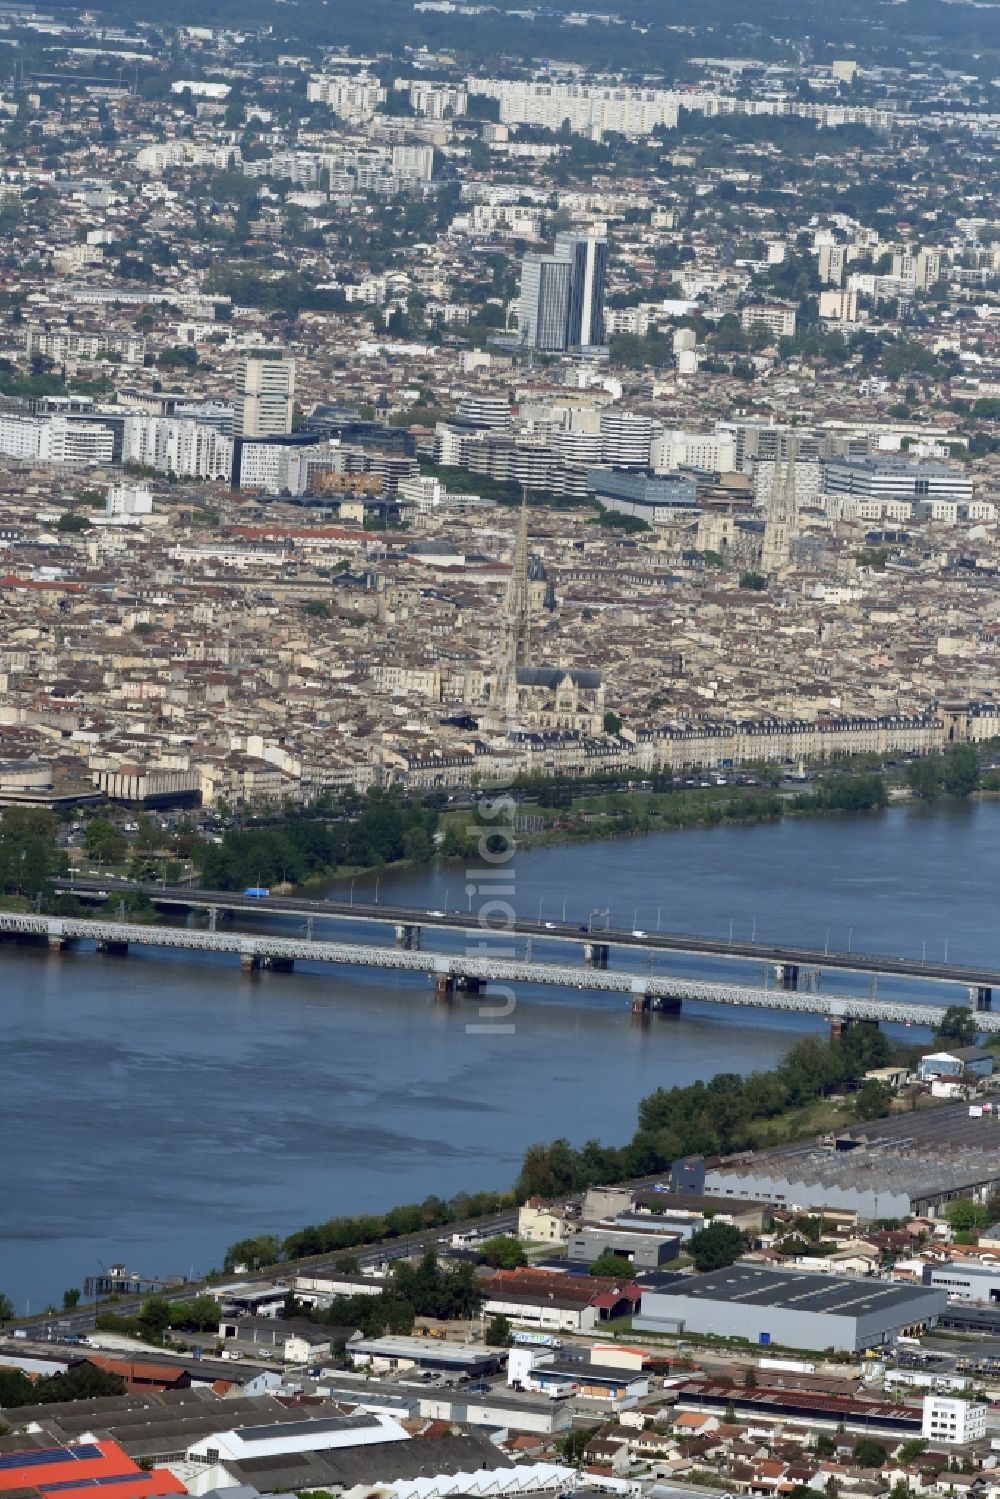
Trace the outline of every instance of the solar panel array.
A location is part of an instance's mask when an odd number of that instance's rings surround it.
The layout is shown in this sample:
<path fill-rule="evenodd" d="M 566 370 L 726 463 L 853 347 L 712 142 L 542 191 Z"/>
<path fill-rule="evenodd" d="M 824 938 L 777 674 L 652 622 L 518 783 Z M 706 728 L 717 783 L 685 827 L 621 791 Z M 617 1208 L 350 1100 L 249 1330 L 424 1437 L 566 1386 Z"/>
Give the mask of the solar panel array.
<path fill-rule="evenodd" d="M 134 1473 L 128 1473 L 95 1477 L 84 1477 L 74 1480 L 60 1481 L 39 1486 L 41 1492 L 50 1494 L 87 1487 L 100 1487 L 124 1483 L 134 1483 L 145 1475 Z"/>
<path fill-rule="evenodd" d="M 19 1452 L 0 1454 L 0 1470 L 8 1470 L 25 1467 L 51 1465 L 76 1461 L 98 1459 L 104 1456 L 101 1448 L 93 1444 L 85 1444 L 70 1448 L 65 1447 L 34 1449 Z"/>

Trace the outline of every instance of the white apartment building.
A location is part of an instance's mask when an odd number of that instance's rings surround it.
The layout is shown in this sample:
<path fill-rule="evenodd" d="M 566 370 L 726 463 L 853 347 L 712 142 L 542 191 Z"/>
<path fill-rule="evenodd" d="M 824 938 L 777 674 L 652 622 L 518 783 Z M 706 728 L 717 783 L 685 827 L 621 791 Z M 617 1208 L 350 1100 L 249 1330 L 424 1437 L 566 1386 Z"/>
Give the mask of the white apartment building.
<path fill-rule="evenodd" d="M 103 353 L 113 353 L 119 355 L 123 363 L 133 365 L 142 364 L 146 350 L 145 338 L 136 335 L 85 333 L 66 328 L 51 330 L 30 327 L 25 334 L 25 348 L 29 357 L 37 354 L 50 358 L 58 364 L 80 360 L 93 360 Z"/>
<path fill-rule="evenodd" d="M 841 286 L 847 259 L 847 251 L 845 246 L 834 243 L 818 245 L 818 272 L 821 280 L 827 285 Z"/>
<path fill-rule="evenodd" d="M 245 438 L 283 436 L 291 433 L 292 427 L 295 385 L 295 364 L 293 359 L 284 357 L 281 350 L 261 348 L 247 351 L 240 360 L 237 368 L 233 431 L 235 436 Z"/>
<path fill-rule="evenodd" d="M 916 290 L 927 290 L 941 278 L 942 268 L 942 258 L 941 251 L 936 249 L 925 249 L 914 253 L 907 251 L 894 253 L 892 257 L 892 277 L 911 286 Z"/>
<path fill-rule="evenodd" d="M 106 514 L 110 517 L 131 518 L 152 514 L 153 498 L 149 489 L 130 485 L 119 485 L 109 487 L 106 499 Z"/>
<path fill-rule="evenodd" d="M 499 101 L 501 122 L 508 124 L 533 124 L 557 131 L 568 121 L 570 130 L 598 140 L 608 131 L 632 137 L 646 135 L 658 127 L 675 128 L 678 116 L 678 95 L 666 91 L 615 85 L 500 79 L 477 79 L 468 81 L 470 90 Z"/>
<path fill-rule="evenodd" d="M 416 145 L 402 144 L 392 146 L 391 167 L 394 176 L 411 180 L 430 181 L 433 175 L 434 159 L 434 147 L 427 145 Z"/>
<path fill-rule="evenodd" d="M 394 82 L 395 91 L 407 91 L 411 108 L 419 115 L 431 119 L 440 120 L 450 116 L 455 117 L 465 115 L 468 105 L 468 91 L 464 86 L 398 78 Z"/>
<path fill-rule="evenodd" d="M 43 419 L 27 416 L 0 414 L 0 454 L 22 461 L 36 461 L 39 457 L 40 433 L 44 423 Z"/>
<path fill-rule="evenodd" d="M 622 334 L 629 334 L 644 338 L 648 332 L 656 310 L 651 303 L 628 308 L 606 309 L 604 316 L 606 334 L 610 337 Z"/>
<path fill-rule="evenodd" d="M 927 1394 L 924 1399 L 921 1436 L 932 1443 L 947 1443 L 953 1445 L 961 1445 L 985 1439 L 987 1406 L 962 1399 Z"/>
<path fill-rule="evenodd" d="M 600 427 L 602 443 L 602 462 L 614 467 L 630 467 L 647 468 L 650 463 L 653 428 L 651 417 L 614 407 L 608 407 L 601 412 Z"/>
<path fill-rule="evenodd" d="M 110 427 L 97 423 L 55 416 L 42 420 L 39 430 L 38 459 L 43 462 L 89 466 L 109 464 L 113 458 L 114 437 Z"/>
<path fill-rule="evenodd" d="M 794 306 L 781 303 L 752 303 L 742 309 L 741 316 L 741 326 L 745 332 L 761 326 L 769 329 L 775 338 L 794 336 L 796 327 L 796 310 Z"/>
<path fill-rule="evenodd" d="M 129 415 L 124 422 L 123 460 L 143 465 L 162 473 L 173 473 L 178 476 L 229 481 L 233 465 L 233 440 L 213 425 L 190 418 L 137 415 Z"/>
<path fill-rule="evenodd" d="M 736 472 L 736 438 L 733 432 L 694 433 L 675 429 L 666 431 L 653 438 L 651 459 L 652 467 L 659 473 L 686 467 L 717 473 Z"/>
<path fill-rule="evenodd" d="M 318 471 L 336 469 L 340 455 L 337 445 L 325 442 L 289 445 L 276 443 L 246 441 L 241 448 L 238 480 L 240 488 L 262 490 L 269 493 L 305 494 L 311 487 L 314 476 Z"/>
<path fill-rule="evenodd" d="M 380 105 L 386 102 L 387 92 L 373 75 L 367 73 L 349 74 L 331 74 L 313 74 L 307 86 L 307 99 L 311 102 L 319 102 L 327 105 L 341 118 L 354 124 L 371 119 Z"/>

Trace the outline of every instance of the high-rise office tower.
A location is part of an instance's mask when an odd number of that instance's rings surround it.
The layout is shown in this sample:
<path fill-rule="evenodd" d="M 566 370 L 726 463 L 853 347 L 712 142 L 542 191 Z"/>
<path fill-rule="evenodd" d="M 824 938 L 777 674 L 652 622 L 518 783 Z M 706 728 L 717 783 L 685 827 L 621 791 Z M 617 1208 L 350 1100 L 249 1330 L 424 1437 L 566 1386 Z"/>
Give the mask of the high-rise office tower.
<path fill-rule="evenodd" d="M 554 253 L 550 255 L 528 253 L 522 264 L 521 294 L 519 312 L 519 337 L 523 345 L 555 353 L 570 348 L 601 344 L 604 336 L 604 294 L 607 258 L 607 240 L 595 236 L 561 232 L 557 237 Z"/>
<path fill-rule="evenodd" d="M 566 349 L 571 287 L 572 265 L 567 259 L 529 252 L 523 259 L 519 311 L 519 337 L 522 344 L 544 351 L 557 352 Z"/>
<path fill-rule="evenodd" d="M 601 237 L 570 233 L 561 233 L 556 236 L 555 257 L 571 260 L 572 267 L 567 337 L 568 347 L 602 345 L 604 338 L 604 305 L 607 259 L 607 240 Z"/>
<path fill-rule="evenodd" d="M 240 359 L 237 370 L 233 431 L 235 437 L 256 438 L 284 436 L 292 432 L 295 380 L 295 360 L 284 357 L 282 351 L 264 348 L 247 351 Z"/>

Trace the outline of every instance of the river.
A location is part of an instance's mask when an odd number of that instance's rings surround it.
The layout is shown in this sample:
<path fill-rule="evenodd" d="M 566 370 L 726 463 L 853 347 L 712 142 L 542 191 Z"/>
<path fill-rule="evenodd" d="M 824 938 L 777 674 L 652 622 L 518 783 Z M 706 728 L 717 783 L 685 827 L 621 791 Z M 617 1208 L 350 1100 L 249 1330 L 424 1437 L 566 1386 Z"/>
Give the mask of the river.
<path fill-rule="evenodd" d="M 632 1133 L 638 1099 L 652 1089 L 727 1070 L 767 1068 L 819 1021 L 700 1005 L 637 1027 L 620 997 L 542 989 L 519 994 L 510 1032 L 490 1034 L 477 1027 L 475 1001 L 438 1005 L 424 977 L 322 969 L 242 977 L 230 958 L 134 951 L 127 958 L 11 947 L 0 951 L 5 1041 L 1 1054 L 0 1290 L 34 1311 L 106 1264 L 121 1262 L 147 1276 L 203 1272 L 221 1264 L 226 1244 L 249 1233 L 287 1231 L 328 1216 L 511 1182 L 527 1144 L 556 1137 L 622 1142 Z M 610 906 L 612 924 L 737 936 L 941 958 L 1000 966 L 996 927 L 1000 864 L 1000 803 L 894 809 L 880 816 L 697 830 L 520 853 L 513 862 L 514 906 L 523 915 L 581 920 Z M 379 901 L 465 908 L 465 871 L 444 864 L 431 870 L 385 872 L 378 879 Z M 738 974 L 741 968 L 674 960 L 674 971 Z M 374 898 L 375 876 L 355 881 L 356 899 Z M 845 991 L 866 981 L 836 978 L 828 984 Z"/>

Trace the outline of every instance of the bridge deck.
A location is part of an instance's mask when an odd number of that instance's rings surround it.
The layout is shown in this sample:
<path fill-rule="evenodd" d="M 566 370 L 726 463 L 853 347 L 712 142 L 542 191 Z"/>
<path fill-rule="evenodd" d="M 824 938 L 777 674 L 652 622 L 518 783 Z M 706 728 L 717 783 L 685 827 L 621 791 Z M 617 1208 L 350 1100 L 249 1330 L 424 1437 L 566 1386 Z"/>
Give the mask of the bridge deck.
<path fill-rule="evenodd" d="M 629 928 L 582 930 L 579 923 L 519 918 L 504 932 L 556 942 L 579 944 L 593 940 L 619 947 L 734 960 L 748 959 L 910 979 L 920 982 L 943 982 L 1000 989 L 1000 970 L 899 955 L 851 952 L 735 938 L 730 939 L 652 930 L 638 932 Z M 273 895 L 266 899 L 248 898 L 239 892 L 116 881 L 112 884 L 91 879 L 67 881 L 59 887 L 70 893 L 113 899 L 116 893 L 135 889 L 159 905 L 195 909 L 221 908 L 240 913 L 383 924 L 410 924 L 424 928 L 483 934 L 475 914 L 292 896 Z"/>
<path fill-rule="evenodd" d="M 0 912 L 0 934 L 30 935 L 57 940 L 79 940 L 232 954 L 251 959 L 299 960 L 400 971 L 422 972 L 432 976 L 477 978 L 498 984 L 550 985 L 631 996 L 702 1001 L 709 1003 L 935 1027 L 945 1015 L 944 1007 L 920 1003 L 689 980 L 534 961 L 405 950 L 385 946 L 310 940 L 307 936 L 293 938 L 190 928 L 137 925 L 119 922 Z M 976 1015 L 977 1024 L 982 1031 L 1000 1031 L 1000 1013 Z"/>

